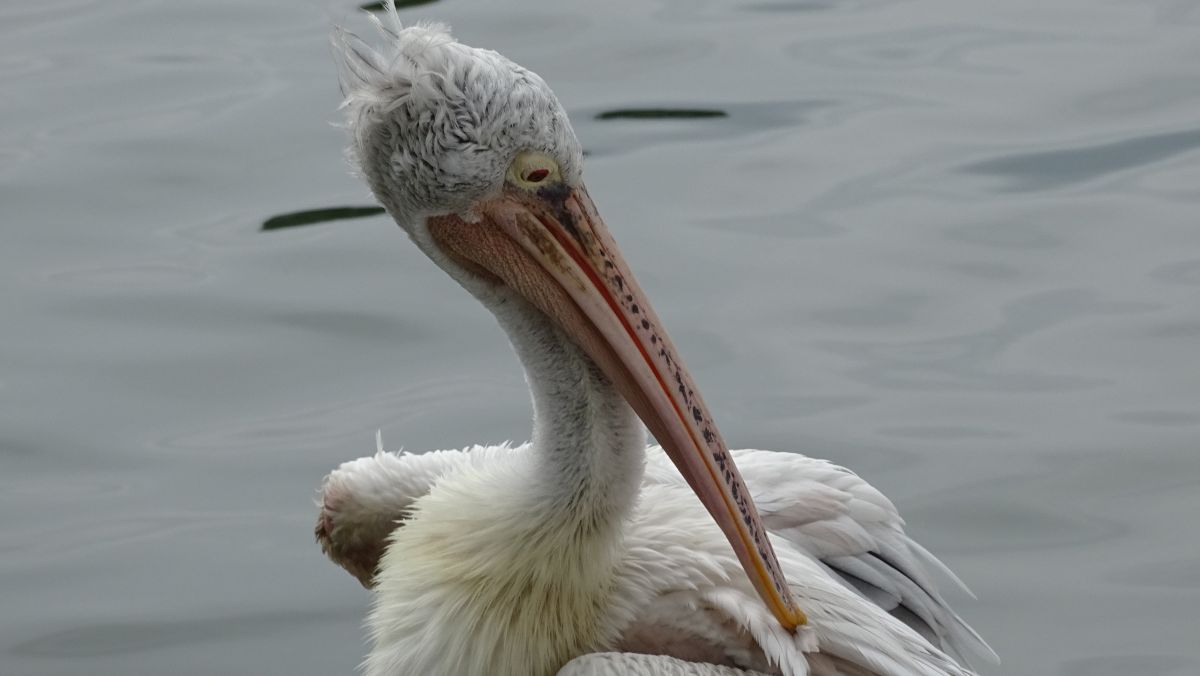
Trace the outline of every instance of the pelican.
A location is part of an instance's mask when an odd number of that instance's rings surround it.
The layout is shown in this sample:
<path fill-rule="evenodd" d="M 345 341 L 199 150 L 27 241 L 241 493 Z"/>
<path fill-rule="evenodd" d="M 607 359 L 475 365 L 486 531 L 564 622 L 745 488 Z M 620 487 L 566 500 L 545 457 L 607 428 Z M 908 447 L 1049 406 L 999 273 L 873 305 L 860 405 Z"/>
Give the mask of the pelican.
<path fill-rule="evenodd" d="M 352 161 L 382 205 L 426 255 L 494 314 L 523 364 L 535 411 L 530 443 L 416 455 L 378 454 L 344 464 L 325 478 L 316 533 L 324 551 L 375 592 L 367 623 L 372 646 L 363 666 L 367 676 L 533 676 L 602 674 L 969 675 L 966 654 L 991 656 L 990 648 L 947 606 L 933 578 L 955 580 L 938 560 L 905 535 L 897 510 L 884 496 L 848 470 L 797 454 L 728 450 L 691 376 L 596 210 L 582 180 L 582 151 L 560 102 L 541 78 L 495 52 L 462 45 L 440 24 L 403 25 L 390 1 L 384 19 L 373 17 L 385 44 L 377 50 L 346 31 L 335 32 Z M 646 428 L 662 446 L 647 447 Z"/>

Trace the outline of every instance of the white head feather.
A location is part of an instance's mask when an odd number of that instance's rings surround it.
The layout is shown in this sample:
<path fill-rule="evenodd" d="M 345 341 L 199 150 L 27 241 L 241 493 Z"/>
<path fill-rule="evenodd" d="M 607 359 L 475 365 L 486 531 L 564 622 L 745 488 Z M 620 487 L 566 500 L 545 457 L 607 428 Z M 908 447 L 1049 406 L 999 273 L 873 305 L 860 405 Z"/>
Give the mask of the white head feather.
<path fill-rule="evenodd" d="M 347 126 L 352 135 L 351 160 L 367 180 L 376 197 L 420 244 L 421 237 L 412 230 L 422 228 L 425 216 L 451 213 L 468 214 L 473 204 L 500 191 L 507 168 L 520 151 L 542 152 L 556 159 L 567 185 L 580 184 L 582 152 L 565 112 L 547 84 L 540 77 L 495 52 L 458 44 L 443 24 L 424 23 L 404 28 L 392 2 L 388 2 L 386 19 L 371 16 L 385 43 L 381 49 L 373 48 L 342 28 L 334 33 Z"/>

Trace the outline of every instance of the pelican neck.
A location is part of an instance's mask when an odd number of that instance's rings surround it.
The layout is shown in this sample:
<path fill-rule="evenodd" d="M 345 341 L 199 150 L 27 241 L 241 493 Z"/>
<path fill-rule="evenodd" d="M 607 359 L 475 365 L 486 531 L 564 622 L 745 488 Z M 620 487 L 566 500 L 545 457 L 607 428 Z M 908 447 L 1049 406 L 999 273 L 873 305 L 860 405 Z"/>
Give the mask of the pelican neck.
<path fill-rule="evenodd" d="M 492 309 L 522 363 L 532 398 L 533 412 L 532 442 L 534 485 L 531 495 L 547 507 L 569 516 L 603 520 L 623 518 L 632 504 L 643 475 L 646 433 L 639 418 L 600 368 L 542 313 L 521 298 L 510 298 Z"/>

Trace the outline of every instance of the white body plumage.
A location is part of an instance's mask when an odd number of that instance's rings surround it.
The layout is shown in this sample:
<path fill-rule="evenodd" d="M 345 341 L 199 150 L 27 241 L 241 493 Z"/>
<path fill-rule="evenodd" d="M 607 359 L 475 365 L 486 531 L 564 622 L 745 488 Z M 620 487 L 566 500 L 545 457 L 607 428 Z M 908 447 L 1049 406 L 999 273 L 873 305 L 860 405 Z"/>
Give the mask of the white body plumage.
<path fill-rule="evenodd" d="M 723 538 L 659 446 L 648 447 L 641 499 L 623 529 L 623 542 L 596 560 L 610 562 L 612 573 L 581 569 L 564 589 L 564 598 L 608 585 L 610 606 L 579 652 L 630 651 L 677 655 L 686 663 L 612 654 L 574 661 L 562 674 L 667 674 L 672 667 L 699 675 L 742 674 L 744 669 L 769 674 L 854 674 L 836 653 L 847 650 L 878 666 L 864 674 L 970 674 L 929 647 L 930 642 L 966 655 L 994 656 L 937 593 L 936 576 L 963 587 L 950 571 L 903 532 L 903 521 L 887 498 L 852 472 L 827 462 L 792 453 L 743 450 L 734 453 L 790 571 L 789 579 L 807 582 L 798 591 L 810 614 L 813 631 L 797 637 L 782 633 L 756 599 Z M 421 454 L 379 452 L 344 464 L 328 475 L 322 488 L 322 541 L 336 561 L 350 560 L 388 538 L 394 543 L 380 570 L 403 571 L 414 589 L 448 574 L 443 556 L 422 557 L 416 565 L 408 556 L 424 551 L 426 534 L 410 532 L 424 509 L 458 511 L 464 493 L 491 496 L 485 507 L 494 508 L 495 472 L 515 480 L 520 463 L 531 456 L 530 444 L 483 446 Z M 493 648 L 477 656 L 493 670 L 471 671 L 459 662 L 443 673 L 533 673 L 529 661 L 538 648 L 519 644 L 521 636 L 540 636 L 553 619 L 537 607 L 529 619 L 543 630 L 522 632 L 504 620 L 480 627 L 482 643 Z M 423 635 L 408 633 L 413 645 L 393 644 L 396 654 L 372 655 L 368 663 L 378 674 L 439 673 L 442 654 L 460 655 L 464 637 L 449 631 L 439 646 L 426 645 Z M 468 572 L 481 572 L 496 562 L 488 553 L 497 551 L 497 525 L 511 523 L 502 507 L 472 532 L 450 536 L 470 551 L 460 565 Z M 425 626 L 438 600 L 414 595 L 401 604 L 390 590 L 381 587 L 371 626 L 390 616 L 405 616 Z M 508 533 L 512 571 L 562 563 L 559 551 L 539 551 L 525 534 Z M 490 595 L 458 590 L 486 606 L 509 607 Z M 511 670 L 496 665 L 497 649 L 514 651 Z M 418 666 L 403 658 L 428 651 L 432 661 Z M 487 616 L 476 608 L 462 608 L 473 617 Z M 454 528 L 469 528 L 469 520 L 458 520 Z M 855 576 L 859 593 L 844 581 Z M 902 617 L 919 629 L 898 626 Z"/>

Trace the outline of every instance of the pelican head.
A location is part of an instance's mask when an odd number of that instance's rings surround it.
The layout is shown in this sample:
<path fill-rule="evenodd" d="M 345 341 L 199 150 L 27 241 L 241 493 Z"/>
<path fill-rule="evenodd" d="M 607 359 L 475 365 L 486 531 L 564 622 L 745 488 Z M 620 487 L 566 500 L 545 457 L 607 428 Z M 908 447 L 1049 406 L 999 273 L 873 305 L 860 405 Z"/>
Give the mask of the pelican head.
<path fill-rule="evenodd" d="M 339 33 L 342 84 L 349 127 L 353 134 L 352 159 L 389 211 L 419 244 L 427 242 L 425 217 L 435 214 L 457 214 L 475 221 L 477 205 L 500 193 L 510 178 L 522 181 L 541 168 L 553 167 L 556 176 L 536 174 L 523 187 L 554 184 L 580 185 L 582 153 L 564 110 L 543 79 L 495 52 L 469 47 L 455 41 L 443 24 L 421 24 L 402 29 L 394 16 L 391 27 L 371 15 L 390 41 L 391 53 L 379 53 L 347 33 Z M 523 157 L 527 174 L 509 176 L 518 155 Z"/>
<path fill-rule="evenodd" d="M 593 361 L 652 432 L 724 532 L 762 599 L 786 628 L 803 623 L 750 496 L 690 375 L 596 210 L 582 180 L 582 151 L 561 105 L 542 78 L 494 52 L 458 44 L 443 26 L 423 25 L 403 28 L 393 9 L 386 20 L 375 19 L 388 45 L 381 53 L 343 32 L 338 39 L 346 113 L 353 140 L 351 157 L 382 204 L 430 258 L 500 316 L 514 305 L 534 308 Z"/>

